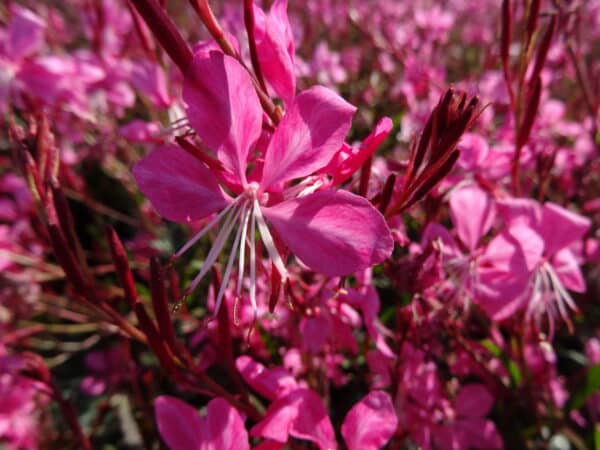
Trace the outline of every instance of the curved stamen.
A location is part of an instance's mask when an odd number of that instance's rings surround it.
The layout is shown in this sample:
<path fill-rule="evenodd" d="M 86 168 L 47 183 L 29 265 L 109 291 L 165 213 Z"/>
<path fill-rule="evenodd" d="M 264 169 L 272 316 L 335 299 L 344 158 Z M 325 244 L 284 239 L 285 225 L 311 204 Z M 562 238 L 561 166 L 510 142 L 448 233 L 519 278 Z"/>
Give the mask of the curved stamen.
<path fill-rule="evenodd" d="M 238 275 L 236 292 L 236 296 L 240 298 L 241 292 L 244 272 L 245 262 L 245 254 L 248 224 L 249 219 L 252 214 L 253 205 L 245 214 L 243 218 L 242 231 L 239 250 L 238 271 Z"/>
<path fill-rule="evenodd" d="M 286 281 L 288 277 L 288 273 L 278 251 L 275 246 L 274 241 L 267 226 L 261 211 L 258 201 L 255 198 L 254 203 L 254 215 L 258 224 L 260 234 L 273 263 L 279 272 L 282 278 L 282 282 Z"/>
<path fill-rule="evenodd" d="M 241 209 L 235 209 L 227 218 L 223 227 L 219 232 L 205 261 L 199 274 L 194 279 L 186 290 L 187 294 L 195 289 L 205 275 L 211 268 L 216 260 L 232 231 L 234 224 L 238 219 L 241 213 Z"/>
<path fill-rule="evenodd" d="M 255 244 L 256 222 L 256 214 L 255 216 L 256 202 L 253 206 L 253 211 L 251 215 L 250 246 L 250 299 L 253 310 L 256 316 L 258 310 L 256 300 L 256 253 Z"/>
<path fill-rule="evenodd" d="M 235 257 L 235 249 L 239 246 L 240 239 L 243 233 L 243 227 L 238 227 L 227 263 L 225 271 L 223 275 L 222 281 L 216 300 L 214 311 L 215 317 L 218 312 L 230 277 L 233 264 Z M 243 203 L 241 210 L 241 220 L 244 221 L 246 220 L 249 213 L 248 207 L 248 203 Z"/>
<path fill-rule="evenodd" d="M 238 196 L 207 224 L 197 233 L 182 247 L 172 256 L 172 259 L 180 257 L 183 254 L 208 232 L 211 228 L 217 224 L 228 211 L 237 204 L 241 196 Z"/>

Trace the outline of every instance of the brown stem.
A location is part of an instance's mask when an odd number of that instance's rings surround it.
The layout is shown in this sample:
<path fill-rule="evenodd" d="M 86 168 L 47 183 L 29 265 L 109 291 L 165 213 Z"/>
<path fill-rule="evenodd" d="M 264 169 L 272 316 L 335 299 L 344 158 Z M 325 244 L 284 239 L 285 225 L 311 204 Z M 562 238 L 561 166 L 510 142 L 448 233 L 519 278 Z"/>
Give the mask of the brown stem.
<path fill-rule="evenodd" d="M 259 63 L 254 32 L 255 23 L 254 12 L 254 4 L 253 0 L 244 0 L 244 19 L 248 37 L 249 47 L 252 65 L 255 75 L 262 90 L 267 92 L 266 87 Z"/>
<path fill-rule="evenodd" d="M 209 32 L 222 49 L 224 53 L 239 60 L 239 56 L 222 29 L 210 7 L 208 0 L 189 0 L 192 6 Z"/>
<path fill-rule="evenodd" d="M 369 157 L 362 166 L 361 170 L 359 186 L 359 190 L 358 192 L 360 196 L 366 197 L 368 190 L 368 186 L 370 178 L 371 173 L 372 161 L 372 157 Z"/>
<path fill-rule="evenodd" d="M 193 56 L 192 51 L 164 10 L 155 0 L 130 0 L 153 33 L 155 37 L 174 62 L 184 74 L 191 61 Z"/>

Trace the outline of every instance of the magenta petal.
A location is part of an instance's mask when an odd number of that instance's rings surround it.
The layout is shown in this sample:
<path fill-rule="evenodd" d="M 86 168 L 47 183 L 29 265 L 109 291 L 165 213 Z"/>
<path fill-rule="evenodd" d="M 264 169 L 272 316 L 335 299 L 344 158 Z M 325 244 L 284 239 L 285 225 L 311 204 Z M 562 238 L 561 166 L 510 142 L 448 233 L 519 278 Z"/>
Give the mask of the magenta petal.
<path fill-rule="evenodd" d="M 314 391 L 306 389 L 298 389 L 274 402 L 268 409 L 263 420 L 253 427 L 251 431 L 251 436 L 260 436 L 280 442 L 285 443 L 290 435 L 296 438 L 312 441 L 322 450 L 336 449 L 335 432 L 320 397 Z"/>
<path fill-rule="evenodd" d="M 431 222 L 426 226 L 421 239 L 421 248 L 424 249 L 435 241 L 441 247 L 441 251 L 444 256 L 448 258 L 462 257 L 462 254 L 450 232 L 446 228 L 439 224 Z"/>
<path fill-rule="evenodd" d="M 559 279 L 566 288 L 575 292 L 582 293 L 586 291 L 586 285 L 577 260 L 572 251 L 568 249 L 563 249 L 556 253 L 552 259 L 552 264 Z"/>
<path fill-rule="evenodd" d="M 298 388 L 296 381 L 290 373 L 285 369 L 281 367 L 275 367 L 267 370 L 262 364 L 258 363 L 247 356 L 240 356 L 235 363 L 238 370 L 246 382 L 257 392 L 261 395 L 270 400 L 274 400 Z"/>
<path fill-rule="evenodd" d="M 455 408 L 458 415 L 465 417 L 483 417 L 488 414 L 492 407 L 493 406 L 494 398 L 484 386 L 480 384 L 467 384 L 462 387 L 455 400 Z"/>
<path fill-rule="evenodd" d="M 352 116 L 356 109 L 333 91 L 321 86 L 316 86 L 301 93 L 296 97 L 276 129 L 272 137 L 266 152 L 261 185 L 264 190 L 285 181 L 309 175 L 327 164 L 341 147 L 351 125 Z"/>
<path fill-rule="evenodd" d="M 216 398 L 209 402 L 206 408 L 206 415 L 202 418 L 195 409 L 186 403 L 176 398 L 167 396 L 161 396 L 156 399 L 154 404 L 157 424 L 161 436 L 171 450 L 249 450 L 248 437 L 243 420 L 239 413 L 222 398 Z"/>
<path fill-rule="evenodd" d="M 461 440 L 463 445 L 459 448 L 467 448 L 493 450 L 500 450 L 504 448 L 503 442 L 502 438 L 498 432 L 494 423 L 490 420 L 479 418 L 471 418 L 457 422 L 457 428 L 459 428 Z"/>
<path fill-rule="evenodd" d="M 525 222 L 535 227 L 541 219 L 542 209 L 540 204 L 535 200 L 527 198 L 506 198 L 498 200 L 496 204 L 500 216 L 509 224 L 517 222 Z"/>
<path fill-rule="evenodd" d="M 493 320 L 500 321 L 505 319 L 511 316 L 521 309 L 526 299 L 524 295 L 526 291 L 530 277 L 528 272 L 524 269 L 519 272 L 509 272 L 494 270 L 496 269 L 486 270 L 481 269 L 478 273 L 480 283 L 476 289 L 476 301 L 486 312 Z"/>
<path fill-rule="evenodd" d="M 197 52 L 185 76 L 183 90 L 183 98 L 187 105 L 187 114 L 189 122 L 208 148 L 216 152 L 218 158 L 226 168 L 244 182 L 248 153 L 260 136 L 262 124 L 262 111 L 259 100 L 247 71 L 233 58 L 216 51 L 208 52 Z"/>
<path fill-rule="evenodd" d="M 161 396 L 156 399 L 154 403 L 155 414 L 159 432 L 162 438 L 172 450 L 198 450 L 202 444 L 202 434 L 201 429 L 203 425 L 200 417 L 197 411 L 192 407 L 186 403 L 176 398 L 167 396 Z"/>
<path fill-rule="evenodd" d="M 13 5 L 12 12 L 13 16 L 10 21 L 7 31 L 6 42 L 7 47 L 6 52 L 14 61 L 22 60 L 38 51 L 44 42 L 44 35 L 46 24 L 42 18 L 30 10 L 19 6 Z"/>
<path fill-rule="evenodd" d="M 249 443 L 248 434 L 244 425 L 244 421 L 238 412 L 225 400 L 221 398 L 215 398 L 208 403 L 206 412 L 206 416 L 202 418 L 203 424 L 201 431 L 203 445 L 202 449 L 211 450 L 249 450 Z"/>
<path fill-rule="evenodd" d="M 540 235 L 544 238 L 546 247 L 546 255 L 550 256 L 569 245 L 582 239 L 592 223 L 588 218 L 581 216 L 553 203 L 545 203 L 542 212 L 542 219 L 540 223 Z"/>
<path fill-rule="evenodd" d="M 358 403 L 354 405 L 347 415 L 341 428 L 341 433 L 346 443 L 349 450 L 376 450 L 382 448 L 395 433 L 398 422 L 393 403 L 387 393 L 380 391 L 372 391 Z"/>
<path fill-rule="evenodd" d="M 476 185 L 472 184 L 453 191 L 449 201 L 452 220 L 457 229 L 457 232 L 461 240 L 469 250 L 474 250 L 477 246 L 481 238 L 488 232 L 492 225 L 495 217 L 495 211 L 493 202 L 491 196 Z"/>
<path fill-rule="evenodd" d="M 388 257 L 393 249 L 393 241 L 384 218 L 366 199 L 345 191 L 326 190 L 286 201 L 269 208 L 263 208 L 264 214 L 277 231 L 280 237 L 302 262 L 313 270 L 330 276 L 347 275 L 379 263 Z"/>
<path fill-rule="evenodd" d="M 356 150 L 346 145 L 345 145 L 331 161 L 325 171 L 333 175 L 332 185 L 336 186 L 344 182 L 353 174 L 360 169 L 367 159 L 372 156 L 379 146 L 387 137 L 393 127 L 393 121 L 388 117 L 383 117 L 376 125 L 374 129 Z"/>
<path fill-rule="evenodd" d="M 132 171 L 140 189 L 150 200 L 158 212 L 167 219 L 180 222 L 188 222 L 202 218 L 221 209 L 227 204 L 227 200 L 217 184 L 213 175 L 202 163 L 178 147 L 174 146 L 163 146 L 158 148 L 137 163 Z"/>
<path fill-rule="evenodd" d="M 310 353 L 316 355 L 320 353 L 331 338 L 332 334 L 332 325 L 330 320 L 321 315 L 316 317 L 307 317 L 302 319 L 300 323 L 301 347 L 304 352 Z"/>
<path fill-rule="evenodd" d="M 287 13 L 287 0 L 276 0 L 267 15 L 259 8 L 255 6 L 255 31 L 258 59 L 261 71 L 267 81 L 280 98 L 289 106 L 292 102 L 295 94 L 296 84 L 294 64 L 294 55 L 295 51 L 292 32 Z"/>
<path fill-rule="evenodd" d="M 518 243 L 526 264 L 527 270 L 532 271 L 535 269 L 542 259 L 542 255 L 544 254 L 545 246 L 544 240 L 533 228 L 526 224 L 520 222 L 509 227 L 507 231 L 510 236 L 518 242 Z"/>
<path fill-rule="evenodd" d="M 165 74 L 161 66 L 147 61 L 132 62 L 131 75 L 131 81 L 135 88 L 145 95 L 157 108 L 165 108 L 169 106 L 172 100 L 168 92 L 167 81 Z"/>

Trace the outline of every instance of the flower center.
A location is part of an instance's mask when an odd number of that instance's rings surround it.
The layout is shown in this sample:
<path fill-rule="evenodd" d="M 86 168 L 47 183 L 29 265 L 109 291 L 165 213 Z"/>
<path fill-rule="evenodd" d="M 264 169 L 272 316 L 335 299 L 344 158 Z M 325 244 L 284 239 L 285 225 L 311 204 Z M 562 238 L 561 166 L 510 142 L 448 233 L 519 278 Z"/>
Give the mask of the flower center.
<path fill-rule="evenodd" d="M 542 325 L 543 316 L 546 315 L 550 338 L 554 333 L 554 322 L 557 317 L 561 317 L 570 329 L 573 327 L 568 314 L 568 309 L 574 311 L 578 310 L 576 305 L 568 291 L 564 287 L 552 265 L 547 261 L 543 261 L 539 266 L 534 276 L 531 296 L 528 306 L 526 314 L 529 319 L 533 319 L 537 329 L 540 330 Z"/>
<path fill-rule="evenodd" d="M 213 265 L 232 234 L 234 238 L 230 253 L 223 274 L 221 285 L 215 301 L 214 315 L 218 312 L 231 276 L 236 256 L 238 260 L 238 273 L 236 291 L 236 297 L 240 297 L 242 287 L 244 283 L 244 275 L 246 260 L 246 246 L 250 248 L 249 275 L 249 288 L 250 300 L 255 314 L 257 313 L 256 292 L 256 247 L 255 242 L 257 227 L 260 236 L 276 270 L 281 274 L 282 283 L 287 279 L 288 274 L 283 261 L 277 249 L 261 210 L 261 205 L 267 202 L 266 194 L 260 194 L 258 182 L 251 182 L 245 190 L 203 228 L 174 255 L 175 258 L 180 256 L 186 251 L 220 221 L 220 229 L 200 271 L 186 289 L 185 295 L 189 295 L 197 286 Z"/>

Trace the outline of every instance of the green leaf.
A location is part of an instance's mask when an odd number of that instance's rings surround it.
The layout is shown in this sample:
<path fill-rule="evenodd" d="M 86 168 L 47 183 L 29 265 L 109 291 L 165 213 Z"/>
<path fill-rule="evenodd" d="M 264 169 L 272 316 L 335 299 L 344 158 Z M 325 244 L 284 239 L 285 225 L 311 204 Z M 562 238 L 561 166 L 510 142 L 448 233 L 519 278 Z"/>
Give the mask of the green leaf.
<path fill-rule="evenodd" d="M 584 381 L 576 386 L 572 394 L 568 407 L 569 410 L 578 409 L 582 407 L 591 395 L 597 392 L 600 392 L 600 363 L 588 369 Z"/>

